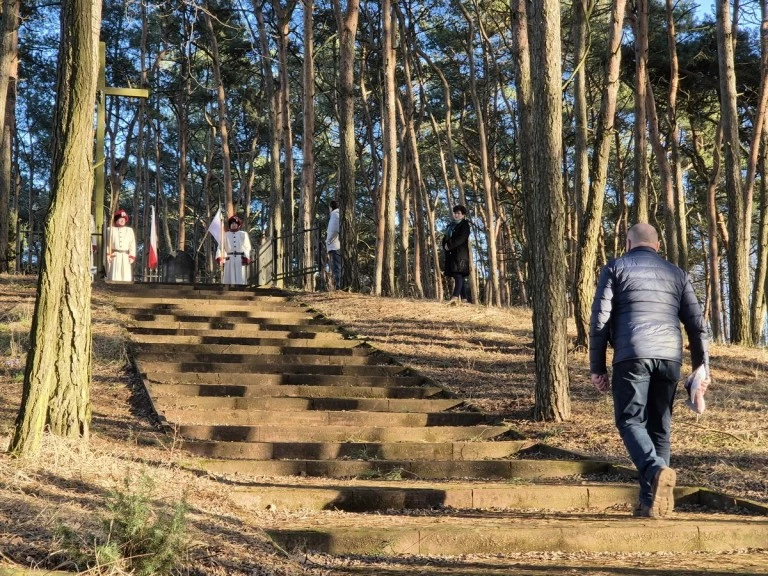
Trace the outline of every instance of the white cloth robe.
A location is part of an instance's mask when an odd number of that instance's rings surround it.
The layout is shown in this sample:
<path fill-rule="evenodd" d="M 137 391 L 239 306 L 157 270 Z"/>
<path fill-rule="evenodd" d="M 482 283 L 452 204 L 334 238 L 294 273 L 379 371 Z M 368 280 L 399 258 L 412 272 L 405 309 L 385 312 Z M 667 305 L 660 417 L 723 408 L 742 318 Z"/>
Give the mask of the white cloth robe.
<path fill-rule="evenodd" d="M 136 256 L 136 246 L 135 237 L 133 229 L 127 226 L 120 227 L 112 226 L 109 229 L 107 252 L 107 280 L 121 282 L 133 282 L 132 265 L 132 261 Z"/>
<path fill-rule="evenodd" d="M 249 236 L 245 231 L 239 230 L 235 232 L 231 231 L 225 232 L 222 239 L 222 244 L 219 245 L 216 257 L 225 260 L 222 281 L 223 284 L 237 285 L 243 285 L 247 284 L 247 269 L 242 263 L 242 255 L 250 259 L 252 249 Z"/>

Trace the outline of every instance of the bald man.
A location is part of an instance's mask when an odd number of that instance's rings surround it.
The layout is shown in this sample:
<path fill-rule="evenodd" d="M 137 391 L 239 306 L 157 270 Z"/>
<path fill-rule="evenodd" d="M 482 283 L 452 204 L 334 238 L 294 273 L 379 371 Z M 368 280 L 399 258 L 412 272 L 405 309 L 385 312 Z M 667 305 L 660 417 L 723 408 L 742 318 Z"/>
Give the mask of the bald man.
<path fill-rule="evenodd" d="M 632 515 L 642 517 L 665 517 L 673 512 L 676 474 L 670 466 L 670 439 L 672 406 L 681 370 L 683 345 L 680 324 L 684 326 L 689 342 L 693 370 L 703 364 L 708 372 L 702 391 L 709 385 L 708 337 L 700 306 L 687 273 L 656 254 L 660 246 L 657 232 L 652 225 L 641 223 L 633 226 L 628 233 L 625 255 L 607 264 L 601 272 L 592 307 L 590 327 L 590 368 L 592 384 L 602 392 L 612 391 L 616 427 L 638 472 L 640 488 L 639 502 Z M 607 375 L 606 352 L 609 342 L 613 348 L 612 379 Z"/>

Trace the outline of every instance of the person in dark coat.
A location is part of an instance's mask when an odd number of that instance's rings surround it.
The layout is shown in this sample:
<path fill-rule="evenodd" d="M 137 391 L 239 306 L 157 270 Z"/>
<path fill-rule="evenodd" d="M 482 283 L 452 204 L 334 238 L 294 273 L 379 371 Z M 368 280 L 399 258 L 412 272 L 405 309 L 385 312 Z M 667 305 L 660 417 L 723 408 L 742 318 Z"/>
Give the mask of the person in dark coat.
<path fill-rule="evenodd" d="M 676 472 L 670 466 L 670 442 L 672 407 L 681 369 L 683 344 L 680 323 L 684 326 L 688 338 L 693 369 L 703 365 L 707 374 L 702 393 L 709 384 L 708 336 L 702 311 L 687 273 L 658 255 L 659 243 L 657 231 L 650 224 L 640 223 L 630 228 L 627 238 L 627 253 L 606 265 L 601 271 L 592 307 L 590 326 L 590 368 L 592 384 L 602 392 L 612 391 L 616 426 L 639 475 L 640 492 L 638 505 L 632 514 L 642 517 L 662 517 L 673 513 Z M 610 382 L 606 366 L 606 350 L 609 342 L 613 349 L 613 374 Z"/>
<path fill-rule="evenodd" d="M 470 274 L 469 260 L 470 256 L 469 247 L 470 226 L 466 218 L 466 208 L 460 204 L 453 208 L 453 217 L 454 221 L 448 229 L 443 239 L 443 248 L 445 252 L 445 275 L 454 279 L 454 287 L 451 299 L 449 301 L 449 305 L 457 305 L 461 303 L 462 297 L 466 300 L 464 293 L 465 278 Z"/>

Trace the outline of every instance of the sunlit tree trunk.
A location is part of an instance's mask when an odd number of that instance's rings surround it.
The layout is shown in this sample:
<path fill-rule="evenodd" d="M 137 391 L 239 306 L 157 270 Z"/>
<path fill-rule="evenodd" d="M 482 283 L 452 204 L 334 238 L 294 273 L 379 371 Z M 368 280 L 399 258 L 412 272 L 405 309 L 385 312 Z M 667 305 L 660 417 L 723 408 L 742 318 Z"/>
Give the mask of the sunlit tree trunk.
<path fill-rule="evenodd" d="M 280 156 L 281 126 L 278 111 L 278 104 L 274 89 L 274 79 L 271 64 L 272 60 L 262 8 L 260 0 L 252 0 L 253 7 L 257 18 L 266 101 L 268 107 L 270 143 L 269 147 L 270 153 L 270 228 L 269 235 L 276 244 L 278 254 L 282 254 L 283 204 L 281 200 L 282 176 Z M 277 261 L 273 263 L 274 273 L 277 277 L 276 286 L 282 288 L 283 259 L 278 257 Z"/>
<path fill-rule="evenodd" d="M 583 222 L 580 228 L 580 250 L 577 262 L 575 301 L 574 309 L 577 332 L 577 345 L 588 347 L 588 332 L 591 306 L 595 288 L 596 264 L 601 226 L 612 134 L 614 130 L 614 126 L 617 94 L 620 82 L 621 45 L 625 6 L 625 0 L 615 0 L 611 15 L 602 100 L 595 131 L 595 140 L 591 163 L 590 189 Z"/>
<path fill-rule="evenodd" d="M 730 240 L 728 249 L 730 321 L 730 338 L 732 342 L 742 344 L 751 344 L 751 337 L 749 298 L 749 250 L 751 214 L 751 198 L 745 196 L 745 190 L 741 178 L 741 155 L 739 135 L 740 120 L 738 114 L 733 35 L 734 31 L 731 25 L 730 4 L 729 0 L 716 0 L 718 53 L 720 81 L 721 116 L 723 124 L 726 185 L 728 204 L 728 229 Z"/>
<path fill-rule="evenodd" d="M 72 0 L 61 5 L 61 31 L 52 156 L 51 203 L 45 224 L 45 240 L 25 373 L 22 400 L 10 448 L 11 453 L 21 456 L 31 456 L 39 451 L 44 426 L 48 424 L 54 433 L 67 436 L 88 438 L 90 427 L 91 323 L 90 300 L 91 292 L 89 262 L 90 240 L 90 205 L 93 182 L 93 123 L 98 61 L 98 40 L 101 16 L 101 2 L 89 0 Z"/>
<path fill-rule="evenodd" d="M 486 288 L 486 302 L 497 306 L 501 306 L 501 300 L 496 239 L 497 225 L 493 199 L 493 186 L 491 181 L 485 119 L 478 94 L 476 70 L 474 59 L 474 22 L 468 12 L 459 4 L 468 26 L 467 39 L 467 51 L 469 70 L 470 92 L 477 119 L 478 141 L 478 152 L 480 156 L 482 185 L 485 201 L 485 214 L 487 253 L 489 264 L 489 277 L 490 289 Z"/>
<path fill-rule="evenodd" d="M 203 17 L 210 36 L 211 62 L 217 94 L 219 130 L 221 141 L 222 164 L 224 180 L 225 204 L 228 217 L 235 214 L 231 165 L 231 159 L 229 139 L 229 125 L 226 96 L 221 75 L 221 60 L 219 54 L 218 42 L 210 14 L 203 10 Z"/>
<path fill-rule="evenodd" d="M 303 125 L 302 170 L 301 217 L 302 228 L 307 231 L 312 227 L 315 204 L 315 168 L 314 145 L 315 117 L 315 106 L 314 102 L 315 88 L 313 17 L 314 0 L 304 0 L 304 30 L 303 97 Z M 309 232 L 305 232 L 302 236 L 303 241 L 302 248 L 303 268 L 308 271 L 313 265 L 314 255 L 312 251 L 312 238 Z M 302 278 L 304 290 L 313 290 L 314 275 L 306 274 Z"/>
<path fill-rule="evenodd" d="M 284 169 L 283 194 L 284 216 L 284 233 L 290 242 L 292 238 L 291 233 L 295 228 L 295 197 L 293 177 L 294 168 L 293 151 L 293 137 L 291 123 L 290 86 L 290 73 L 288 63 L 288 49 L 290 24 L 297 0 L 289 0 L 284 8 L 280 4 L 280 0 L 273 0 L 273 9 L 277 17 L 277 35 L 279 71 L 279 94 L 282 126 L 281 131 Z"/>
<path fill-rule="evenodd" d="M 535 244 L 536 259 L 532 263 L 533 279 L 536 289 L 533 294 L 534 355 L 536 371 L 534 417 L 538 420 L 568 420 L 571 414 L 567 353 L 566 256 L 563 242 L 565 213 L 562 174 L 562 118 L 560 26 L 560 4 L 558 0 L 536 0 L 530 5 L 529 23 L 530 45 L 530 66 L 537 74 L 531 74 L 533 99 L 531 110 L 533 125 L 537 127 L 531 138 L 532 195 L 529 200 L 532 205 L 529 243 Z"/>
<path fill-rule="evenodd" d="M 398 168 L 397 142 L 396 93 L 395 75 L 396 61 L 395 43 L 396 29 L 390 0 L 383 0 L 381 7 L 382 39 L 382 52 L 384 71 L 384 99 L 382 123 L 382 134 L 385 165 L 382 193 L 384 224 L 384 235 L 377 237 L 377 242 L 383 242 L 381 295 L 395 295 L 395 223 Z"/>
<path fill-rule="evenodd" d="M 343 269 L 342 286 L 353 287 L 358 282 L 356 208 L 357 195 L 355 187 L 357 158 L 354 117 L 354 66 L 356 53 L 355 47 L 359 16 L 359 0 L 348 0 L 343 12 L 339 0 L 332 0 L 339 37 L 339 76 L 338 80 L 339 132 L 340 147 L 339 158 L 339 176 L 340 234 Z"/>
<path fill-rule="evenodd" d="M 648 121 L 650 140 L 658 166 L 664 201 L 664 235 L 667 260 L 677 264 L 679 259 L 678 244 L 677 221 L 675 216 L 676 210 L 675 193 L 672 172 L 662 140 L 652 87 L 649 79 L 646 86 Z"/>
<path fill-rule="evenodd" d="M 10 228 L 9 224 L 13 211 L 10 205 L 11 191 L 13 184 L 12 144 L 15 127 L 16 86 L 18 66 L 18 52 L 19 0 L 4 0 L 2 7 L 2 38 L 0 44 L 0 272 L 8 272 L 9 240 Z"/>
<path fill-rule="evenodd" d="M 636 222 L 649 222 L 649 208 L 647 174 L 648 170 L 646 127 L 646 111 L 647 95 L 646 86 L 648 55 L 648 34 L 649 0 L 635 0 L 636 11 L 634 21 L 635 46 L 635 157 L 634 191 Z"/>
<path fill-rule="evenodd" d="M 677 103 L 679 83 L 679 67 L 674 12 L 675 2 L 671 0 L 666 0 L 667 32 L 667 40 L 670 59 L 670 78 L 668 94 L 667 121 L 669 129 L 670 162 L 674 189 L 675 219 L 675 227 L 677 234 L 678 258 L 676 263 L 684 270 L 688 270 L 688 248 L 685 191 L 683 181 L 683 170 L 680 153 L 680 129 L 677 117 Z"/>

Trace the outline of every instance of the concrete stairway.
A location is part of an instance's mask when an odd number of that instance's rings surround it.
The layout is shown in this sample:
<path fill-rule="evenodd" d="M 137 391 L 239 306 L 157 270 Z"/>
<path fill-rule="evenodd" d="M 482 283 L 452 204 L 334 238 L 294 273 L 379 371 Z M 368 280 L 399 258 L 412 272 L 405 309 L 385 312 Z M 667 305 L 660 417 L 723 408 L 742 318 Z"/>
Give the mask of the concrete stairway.
<path fill-rule="evenodd" d="M 339 329 L 286 293 L 274 290 L 245 290 L 160 284 L 115 286 L 116 306 L 129 316 L 136 364 L 158 414 L 191 455 L 186 465 L 228 478 L 233 484 L 232 498 L 254 509 L 307 510 L 305 521 L 265 520 L 269 535 L 286 547 L 301 547 L 338 554 L 441 554 L 504 553 L 543 550 L 607 552 L 721 550 L 768 547 L 768 524 L 763 507 L 691 487 L 678 487 L 675 500 L 684 511 L 671 520 L 647 521 L 627 518 L 638 493 L 628 469 L 526 441 L 501 419 L 468 409 L 460 398 Z M 754 516 L 731 516 L 721 511 L 736 506 L 753 509 Z"/>

